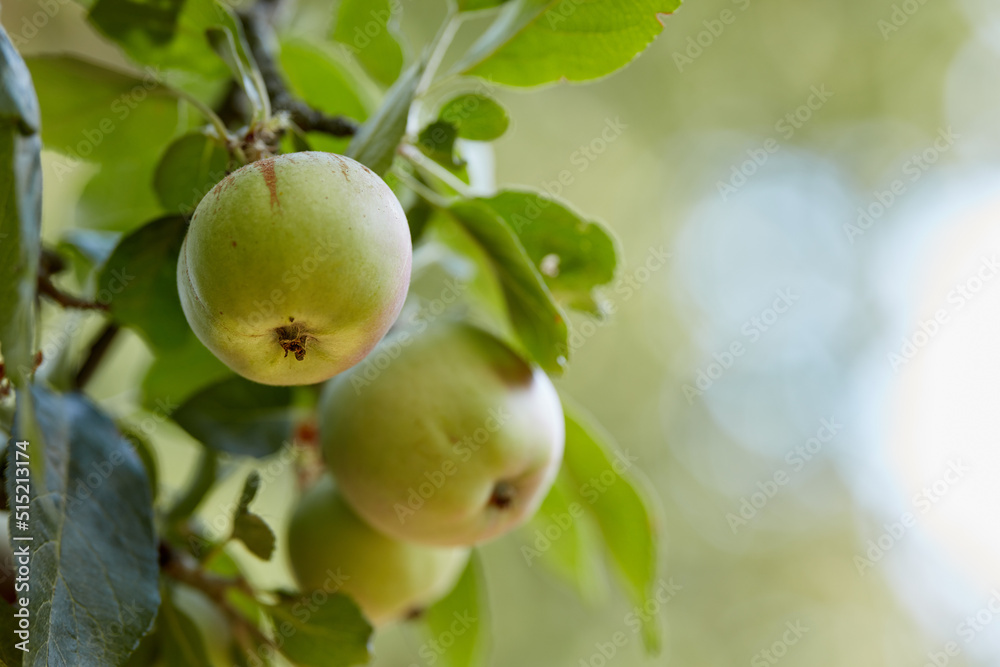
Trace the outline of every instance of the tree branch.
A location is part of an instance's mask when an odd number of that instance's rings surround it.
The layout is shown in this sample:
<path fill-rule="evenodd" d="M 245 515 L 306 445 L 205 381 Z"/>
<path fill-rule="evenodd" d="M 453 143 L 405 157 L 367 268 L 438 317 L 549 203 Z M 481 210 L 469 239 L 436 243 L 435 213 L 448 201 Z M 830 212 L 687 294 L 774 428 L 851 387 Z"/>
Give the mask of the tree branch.
<path fill-rule="evenodd" d="M 260 644 L 268 645 L 277 651 L 277 647 L 271 639 L 261 631 L 259 627 L 237 610 L 229 600 L 228 594 L 231 589 L 236 589 L 254 598 L 253 589 L 243 577 L 227 578 L 205 571 L 191 556 L 176 550 L 165 541 L 161 541 L 159 547 L 160 568 L 163 573 L 178 582 L 200 591 L 207 597 L 235 624 L 243 628 Z"/>
<path fill-rule="evenodd" d="M 63 292 L 52 283 L 48 275 L 40 274 L 38 278 L 38 292 L 65 308 L 69 308 L 106 311 L 109 309 L 107 304 L 92 302 L 70 294 Z"/>
<path fill-rule="evenodd" d="M 239 14 L 250 49 L 264 81 L 273 109 L 287 112 L 294 124 L 304 131 L 316 131 L 339 137 L 353 136 L 358 127 L 358 122 L 342 116 L 333 116 L 313 108 L 295 97 L 289 91 L 277 62 L 274 45 L 276 40 L 266 13 L 268 8 L 258 4 Z"/>
<path fill-rule="evenodd" d="M 111 346 L 120 329 L 119 325 L 109 322 L 91 345 L 88 355 L 79 369 L 74 380 L 74 387 L 81 390 L 89 381 Z"/>

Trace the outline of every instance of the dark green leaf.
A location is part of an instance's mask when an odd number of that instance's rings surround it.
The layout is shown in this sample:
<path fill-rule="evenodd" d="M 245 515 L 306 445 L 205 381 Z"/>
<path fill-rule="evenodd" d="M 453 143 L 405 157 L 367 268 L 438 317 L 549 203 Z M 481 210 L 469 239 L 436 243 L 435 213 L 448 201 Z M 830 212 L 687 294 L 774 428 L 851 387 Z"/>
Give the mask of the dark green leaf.
<path fill-rule="evenodd" d="M 491 623 L 489 603 L 487 597 L 483 567 L 477 552 L 473 551 L 464 572 L 449 594 L 426 610 L 422 618 L 429 639 L 438 640 L 447 633 L 455 640 L 439 657 L 443 667 L 478 667 L 485 665 L 490 652 Z"/>
<path fill-rule="evenodd" d="M 293 392 L 287 387 L 260 385 L 240 377 L 233 377 L 206 388 L 190 398 L 173 413 L 174 420 L 196 439 L 212 449 L 233 454 L 263 457 L 275 453 L 290 436 L 292 424 L 290 406 Z"/>
<path fill-rule="evenodd" d="M 381 176 L 390 168 L 397 149 L 406 131 L 408 113 L 423 69 L 421 65 L 413 65 L 405 72 L 388 91 L 385 99 L 377 112 L 364 123 L 355 135 L 348 147 L 348 155 L 371 169 Z"/>
<path fill-rule="evenodd" d="M 10 379 L 17 387 L 29 383 L 33 369 L 35 329 L 34 309 L 38 263 L 41 248 L 40 235 L 42 174 L 41 170 L 38 103 L 27 67 L 9 40 L 6 33 L 0 27 L 0 346 Z"/>
<path fill-rule="evenodd" d="M 156 357 L 142 381 L 143 405 L 148 408 L 155 407 L 158 401 L 182 402 L 198 391 L 217 381 L 233 376 L 233 372 L 213 355 L 194 335 L 189 335 L 182 346 Z"/>
<path fill-rule="evenodd" d="M 516 233 L 535 267 L 539 270 L 554 295 L 575 309 L 597 313 L 598 309 L 594 294 L 594 289 L 613 280 L 617 263 L 617 253 L 614 241 L 606 229 L 598 223 L 585 220 L 563 203 L 540 193 L 524 190 L 506 190 L 493 197 L 484 200 Z"/>
<path fill-rule="evenodd" d="M 525 531 L 525 541 L 520 552 L 529 566 L 540 563 L 575 588 L 584 600 L 594 602 L 606 596 L 606 582 L 603 575 L 600 544 L 593 525 L 566 472 L 563 470 Z"/>
<path fill-rule="evenodd" d="M 236 515 L 248 512 L 250 503 L 254 500 L 260 487 L 260 474 L 256 471 L 251 471 L 246 478 L 236 511 Z"/>
<path fill-rule="evenodd" d="M 393 34 L 391 7 L 393 3 L 389 0 L 340 0 L 332 37 L 337 42 L 341 43 L 353 54 L 368 73 L 378 82 L 387 86 L 399 77 L 403 63 L 403 55 L 401 47 Z"/>
<path fill-rule="evenodd" d="M 502 285 L 510 319 L 517 334 L 525 349 L 542 368 L 551 373 L 560 373 L 568 359 L 568 331 L 565 319 L 542 278 L 514 233 L 501 218 L 482 202 L 465 200 L 454 203 L 449 210 L 453 217 L 458 220 L 488 254 Z"/>
<path fill-rule="evenodd" d="M 658 541 L 653 508 L 647 495 L 637 482 L 633 461 L 628 454 L 612 447 L 610 437 L 597 427 L 582 410 L 564 397 L 563 402 L 566 419 L 566 439 L 563 468 L 573 482 L 580 500 L 597 522 L 606 546 L 634 604 L 644 606 L 651 595 L 656 582 L 658 563 Z M 643 624 L 643 636 L 648 652 L 657 653 L 660 647 L 660 629 L 658 617 Z M 614 481 L 606 484 L 602 476 L 613 475 Z"/>
<path fill-rule="evenodd" d="M 141 50 L 165 46 L 175 38 L 180 11 L 184 4 L 184 0 L 97 0 L 89 12 L 89 19 L 100 31 L 129 50 Z"/>
<path fill-rule="evenodd" d="M 167 149 L 156 168 L 154 179 L 154 188 L 161 204 L 167 211 L 190 215 L 207 192 L 227 175 L 230 158 L 226 148 L 222 142 L 201 132 L 187 134 L 174 141 Z"/>
<path fill-rule="evenodd" d="M 458 136 L 466 139 L 480 141 L 492 141 L 503 135 L 509 124 L 509 118 L 506 109 L 490 97 L 478 94 L 463 94 L 452 99 L 440 109 L 439 118 L 457 128 Z"/>
<path fill-rule="evenodd" d="M 372 628 L 351 599 L 341 594 L 334 594 L 320 605 L 313 604 L 310 600 L 288 599 L 268 608 L 274 624 L 276 639 L 283 654 L 302 667 L 344 667 L 367 663 L 371 658 L 370 644 Z"/>
<path fill-rule="evenodd" d="M 158 493 L 159 473 L 155 454 L 149 442 L 135 430 L 131 429 L 127 427 L 119 427 L 120 433 L 129 441 L 137 455 L 140 459 L 146 471 L 150 486 L 151 495 L 155 502 Z"/>
<path fill-rule="evenodd" d="M 203 92 L 207 86 L 223 82 L 228 75 L 226 66 L 213 51 L 205 37 L 206 29 L 232 20 L 229 11 L 215 0 L 98 0 L 90 10 L 90 21 L 111 40 L 117 42 L 129 57 L 139 64 L 148 66 L 175 86 L 194 92 Z"/>
<path fill-rule="evenodd" d="M 511 0 L 501 11 L 492 25 L 468 51 L 455 70 L 512 86 L 533 86 L 562 80 L 583 81 L 602 77 L 624 66 L 647 47 L 662 30 L 660 15 L 672 13 L 680 4 L 680 0 L 594 0 L 587 2 L 559 0 Z"/>
<path fill-rule="evenodd" d="M 258 471 L 252 471 L 246 479 L 237 508 L 234 513 L 233 538 L 242 541 L 252 553 L 263 560 L 269 560 L 273 553 L 275 545 L 275 535 L 264 519 L 257 515 L 249 512 L 249 506 L 255 497 L 260 486 L 260 477 Z"/>
<path fill-rule="evenodd" d="M 454 144 L 458 135 L 455 126 L 450 123 L 442 121 L 435 121 L 422 130 L 418 138 L 417 145 L 422 151 L 437 162 L 451 169 L 460 166 L 456 161 L 454 155 Z"/>
<path fill-rule="evenodd" d="M 193 620 L 174 604 L 167 587 L 164 592 L 157 628 L 160 634 L 162 650 L 162 659 L 164 667 L 191 667 L 211 664 L 201 633 Z"/>
<path fill-rule="evenodd" d="M 186 230 L 186 221 L 180 217 L 165 217 L 147 224 L 122 239 L 104 266 L 98 280 L 98 300 L 109 305 L 111 313 L 118 322 L 135 328 L 156 348 L 169 350 L 179 347 L 191 334 L 182 310 L 177 290 L 177 260 Z"/>
<path fill-rule="evenodd" d="M 235 517 L 233 529 L 233 538 L 242 541 L 249 551 L 262 560 L 268 561 L 273 554 L 276 541 L 274 533 L 262 517 L 250 512 L 244 512 Z"/>
<path fill-rule="evenodd" d="M 45 450 L 34 449 L 33 456 L 45 456 L 45 479 L 42 483 L 32 471 L 29 483 L 29 530 L 21 529 L 11 514 L 12 536 L 31 535 L 28 545 L 31 563 L 29 612 L 33 621 L 30 653 L 26 655 L 25 666 L 76 667 L 80 665 L 115 665 L 123 663 L 152 624 L 159 604 L 157 547 L 149 482 L 140 459 L 109 419 L 80 394 L 56 395 L 38 387 L 31 389 L 37 418 L 45 437 Z M 7 481 L 11 498 L 25 493 L 14 485 L 26 478 L 12 475 Z M 7 451 L 11 468 L 25 459 L 16 445 Z M 15 429 L 16 440 L 25 438 L 20 417 Z"/>

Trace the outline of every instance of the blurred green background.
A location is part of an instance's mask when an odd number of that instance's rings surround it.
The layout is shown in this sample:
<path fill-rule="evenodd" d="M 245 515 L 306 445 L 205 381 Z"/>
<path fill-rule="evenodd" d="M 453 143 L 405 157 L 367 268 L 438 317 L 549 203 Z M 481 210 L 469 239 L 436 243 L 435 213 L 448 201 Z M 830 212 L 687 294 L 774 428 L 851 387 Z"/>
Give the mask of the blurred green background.
<path fill-rule="evenodd" d="M 577 320 L 575 359 L 559 385 L 596 415 L 656 490 L 662 510 L 663 581 L 677 590 L 663 607 L 667 632 L 663 655 L 648 659 L 628 622 L 630 606 L 614 587 L 592 605 L 524 559 L 516 535 L 483 549 L 494 613 L 496 666 L 766 665 L 851 667 L 1000 664 L 1000 624 L 987 604 L 1000 580 L 996 450 L 997 290 L 977 268 L 997 247 L 997 160 L 1000 147 L 1000 6 L 988 0 L 793 2 L 789 0 L 687 0 L 649 50 L 623 71 L 596 83 L 526 92 L 493 91 L 510 109 L 513 127 L 495 146 L 497 183 L 543 187 L 570 172 L 561 196 L 612 228 L 623 250 L 622 280 L 606 292 L 618 315 L 594 327 Z M 69 51 L 115 64 L 121 57 L 85 25 L 80 8 L 68 2 L 27 42 L 25 53 Z M 119 414 L 137 410 L 134 392 L 150 358 L 133 336 L 93 384 L 93 393 Z M 73 223 L 73 206 L 86 174 L 46 186 L 45 235 L 52 241 Z M 166 488 L 179 488 L 195 453 L 194 444 L 169 424 L 157 437 Z M 398 626 L 378 636 L 378 666 L 420 665 L 421 636 Z M 403 0 L 403 26 L 414 44 L 434 32 L 441 3 Z M 258 507 L 273 525 L 282 525 L 294 484 L 287 471 L 267 483 Z M 18 35 L 41 5 L 22 0 L 3 4 L 3 25 Z M 952 290 L 977 274 L 985 284 L 960 306 Z M 290 31 L 308 31 L 318 3 L 303 3 Z M 262 582 L 288 583 L 288 576 L 245 558 Z M 943 307 L 951 317 L 932 334 L 920 324 Z M 905 338 L 919 349 L 901 365 L 886 355 L 903 351 Z M 627 639 L 610 658 L 600 652 L 619 630 Z M 239 475 L 215 495 L 219 504 L 232 498 Z"/>

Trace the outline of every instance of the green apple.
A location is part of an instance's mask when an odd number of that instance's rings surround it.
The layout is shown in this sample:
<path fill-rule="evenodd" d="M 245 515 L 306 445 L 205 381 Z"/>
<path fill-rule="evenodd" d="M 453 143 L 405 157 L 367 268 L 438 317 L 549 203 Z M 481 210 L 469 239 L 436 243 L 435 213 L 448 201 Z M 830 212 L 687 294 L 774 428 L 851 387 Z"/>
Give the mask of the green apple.
<path fill-rule="evenodd" d="M 260 383 L 276 385 L 310 384 L 323 381 L 359 362 L 378 343 L 398 316 L 407 292 L 413 255 L 406 217 L 390 188 L 366 167 L 346 157 L 327 153 L 301 152 L 259 160 L 230 174 L 203 198 L 196 209 L 181 250 L 178 265 L 178 286 L 183 310 L 196 336 L 221 360 L 237 373 Z"/>
<path fill-rule="evenodd" d="M 378 626 L 406 617 L 431 605 L 450 591 L 463 571 L 469 556 L 468 548 L 439 548 L 401 542 L 382 535 L 356 516 L 340 496 L 331 477 L 325 474 L 301 497 L 295 508 L 288 528 L 288 550 L 293 572 L 304 591 L 324 590 L 328 593 L 341 592 L 351 595 L 371 623 Z"/>
<path fill-rule="evenodd" d="M 505 344 L 483 331 L 462 323 L 439 322 L 416 333 L 402 332 L 386 339 L 363 363 L 329 382 L 320 402 L 320 435 L 326 460 L 344 496 L 356 512 L 380 531 L 395 538 L 433 545 L 469 545 L 493 538 L 523 523 L 535 512 L 557 476 L 564 445 L 564 419 L 559 398 L 547 375 L 529 365 Z"/>

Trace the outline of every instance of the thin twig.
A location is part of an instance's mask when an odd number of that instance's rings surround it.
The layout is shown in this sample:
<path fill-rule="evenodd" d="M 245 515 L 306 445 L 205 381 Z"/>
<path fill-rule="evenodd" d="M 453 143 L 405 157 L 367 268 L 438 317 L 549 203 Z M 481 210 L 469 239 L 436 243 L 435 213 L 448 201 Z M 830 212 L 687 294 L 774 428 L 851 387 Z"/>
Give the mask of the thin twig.
<path fill-rule="evenodd" d="M 95 372 L 110 348 L 120 330 L 120 326 L 113 322 L 108 322 L 91 345 L 89 352 L 83 363 L 80 367 L 74 380 L 74 388 L 83 389 Z"/>
<path fill-rule="evenodd" d="M 202 592 L 232 621 L 250 633 L 256 641 L 277 650 L 276 644 L 254 623 L 241 614 L 231 603 L 228 596 L 229 590 L 236 589 L 253 597 L 253 590 L 243 577 L 232 578 L 219 576 L 203 570 L 193 558 L 186 554 L 175 550 L 167 543 L 160 541 L 160 567 L 163 573 L 179 582 Z"/>
<path fill-rule="evenodd" d="M 357 121 L 341 116 L 333 116 L 313 108 L 293 95 L 288 89 L 278 64 L 274 46 L 275 40 L 273 30 L 266 16 L 267 8 L 257 5 L 239 14 L 250 49 L 259 69 L 274 111 L 286 111 L 294 123 L 304 131 L 316 131 L 339 137 L 350 137 L 356 132 L 358 125 Z"/>
<path fill-rule="evenodd" d="M 38 292 L 60 305 L 66 308 L 107 311 L 109 309 L 107 304 L 89 301 L 85 299 L 63 292 L 53 284 L 47 275 L 39 275 L 38 280 Z"/>

